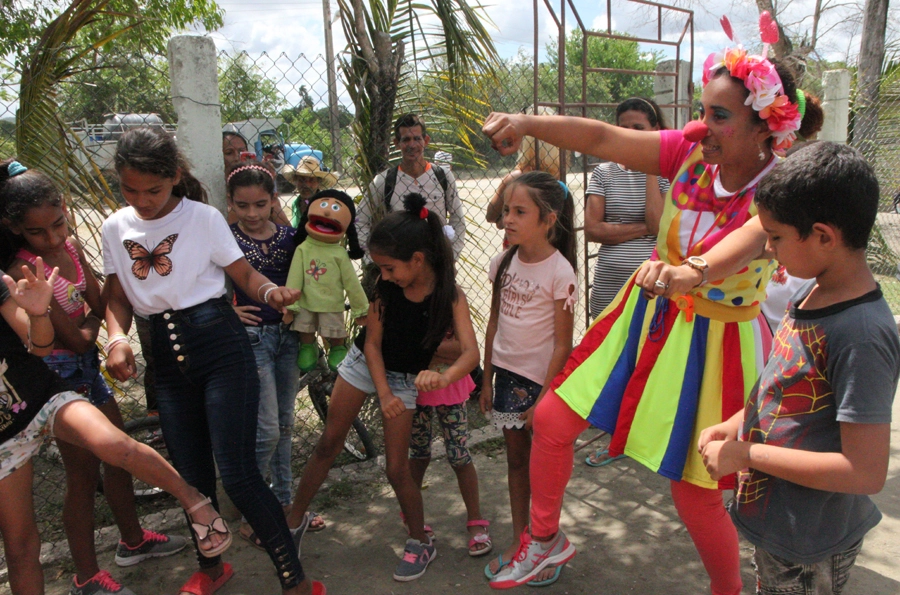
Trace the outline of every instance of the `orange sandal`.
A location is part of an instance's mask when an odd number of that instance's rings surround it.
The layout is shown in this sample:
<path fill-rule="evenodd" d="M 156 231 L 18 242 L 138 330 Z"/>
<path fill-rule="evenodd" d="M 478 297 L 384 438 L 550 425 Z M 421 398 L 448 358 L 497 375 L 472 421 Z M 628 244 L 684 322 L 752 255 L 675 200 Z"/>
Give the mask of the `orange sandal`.
<path fill-rule="evenodd" d="M 195 572 L 183 586 L 179 590 L 180 593 L 189 593 L 193 595 L 212 595 L 233 576 L 233 569 L 230 563 L 223 563 L 223 574 L 217 579 L 213 580 L 209 575 L 204 572 L 200 571 Z"/>

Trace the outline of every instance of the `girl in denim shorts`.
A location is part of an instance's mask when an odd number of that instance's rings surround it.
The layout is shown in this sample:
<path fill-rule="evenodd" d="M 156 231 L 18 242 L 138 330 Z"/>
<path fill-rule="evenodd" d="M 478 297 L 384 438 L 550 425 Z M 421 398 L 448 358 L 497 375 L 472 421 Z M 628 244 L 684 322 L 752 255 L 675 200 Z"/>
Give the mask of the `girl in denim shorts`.
<path fill-rule="evenodd" d="M 451 246 L 438 215 L 428 210 L 422 195 L 410 194 L 404 198 L 404 210 L 391 212 L 371 231 L 368 246 L 373 261 L 379 268 L 381 275 L 376 285 L 375 301 L 370 306 L 367 323 L 339 368 L 324 431 L 307 465 L 296 494 L 288 525 L 298 524 L 342 448 L 352 422 L 369 394 L 377 392 L 383 416 L 387 474 L 408 524 L 409 536 L 403 557 L 393 576 L 398 581 L 414 580 L 423 574 L 436 553 L 432 539 L 425 533 L 422 495 L 410 472 L 408 451 L 418 392 L 444 388 L 466 376 L 478 363 L 478 348 L 465 296 L 456 284 Z M 439 344 L 451 328 L 460 341 L 461 353 L 442 373 L 427 368 Z"/>
<path fill-rule="evenodd" d="M 574 309 L 576 299 L 575 248 L 572 221 L 574 206 L 569 191 L 551 175 L 543 172 L 527 172 L 507 185 L 504 199 L 503 222 L 511 248 L 490 261 L 490 276 L 493 286 L 491 312 L 485 342 L 484 376 L 481 397 L 482 411 L 491 415 L 494 425 L 502 430 L 506 442 L 513 531 L 513 539 L 510 546 L 485 567 L 485 574 L 491 580 L 508 566 L 518 549 L 521 535 L 528 525 L 530 494 L 529 465 L 531 446 L 531 423 L 535 407 L 548 389 L 553 378 L 561 369 L 572 348 Z M 537 575 L 529 584 L 539 586 L 550 584 L 558 578 L 561 566 Z"/>

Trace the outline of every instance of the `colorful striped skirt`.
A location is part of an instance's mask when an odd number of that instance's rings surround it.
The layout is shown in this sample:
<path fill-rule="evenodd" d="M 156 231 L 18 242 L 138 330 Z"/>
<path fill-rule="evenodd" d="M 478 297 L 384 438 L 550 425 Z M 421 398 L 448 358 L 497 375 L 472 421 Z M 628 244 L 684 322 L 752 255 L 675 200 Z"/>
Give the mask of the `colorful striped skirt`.
<path fill-rule="evenodd" d="M 672 300 L 661 298 L 647 300 L 632 278 L 590 328 L 553 383 L 556 393 L 577 413 L 593 425 L 613 435 L 609 450 L 611 456 L 624 454 L 667 478 L 687 481 L 705 488 L 734 489 L 734 475 L 716 482 L 707 473 L 697 449 L 699 434 L 704 429 L 728 419 L 743 407 L 762 370 L 771 346 L 771 334 L 765 321 L 757 312 L 751 320 L 726 322 L 694 313 L 691 322 Z"/>

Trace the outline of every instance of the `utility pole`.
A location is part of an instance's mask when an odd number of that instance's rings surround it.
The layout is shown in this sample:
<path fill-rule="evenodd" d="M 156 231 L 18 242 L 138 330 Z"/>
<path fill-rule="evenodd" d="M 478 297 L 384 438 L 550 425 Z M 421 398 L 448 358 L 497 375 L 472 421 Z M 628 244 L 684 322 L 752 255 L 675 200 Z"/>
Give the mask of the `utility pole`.
<path fill-rule="evenodd" d="M 885 51 L 885 37 L 889 0 L 866 0 L 858 67 L 858 79 L 857 116 L 854 125 L 853 145 L 861 150 L 869 161 L 875 164 L 878 121 L 878 104 L 881 74 Z"/>
<path fill-rule="evenodd" d="M 336 64 L 334 54 L 332 32 L 332 18 L 330 0 L 323 0 L 324 29 L 327 66 L 327 77 L 330 119 L 330 129 L 333 157 L 331 170 L 339 174 L 342 170 L 341 159 L 340 116 L 338 108 L 336 85 Z"/>

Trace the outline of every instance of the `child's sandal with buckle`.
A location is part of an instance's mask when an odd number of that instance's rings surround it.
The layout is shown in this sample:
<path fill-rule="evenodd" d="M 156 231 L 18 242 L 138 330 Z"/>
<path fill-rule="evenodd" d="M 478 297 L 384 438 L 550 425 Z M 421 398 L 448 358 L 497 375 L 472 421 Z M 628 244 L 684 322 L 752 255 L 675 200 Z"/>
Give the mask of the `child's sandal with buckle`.
<path fill-rule="evenodd" d="M 186 511 L 189 518 L 191 520 L 190 527 L 198 542 L 198 550 L 203 557 L 210 558 L 216 557 L 228 549 L 232 542 L 232 536 L 230 530 L 222 517 L 217 515 L 215 519 L 209 524 L 198 523 L 193 520 L 192 513 L 198 510 L 204 506 L 211 503 L 210 497 L 206 497 L 204 500 L 196 504 Z M 207 539 L 214 533 L 224 536 L 224 540 L 217 546 L 207 549 L 200 547 L 199 543 Z"/>
<path fill-rule="evenodd" d="M 473 527 L 482 527 L 484 532 L 473 535 L 468 542 L 468 552 L 471 557 L 479 557 L 487 554 L 492 551 L 492 543 L 488 529 L 490 522 L 484 519 L 467 521 L 466 525 L 467 529 Z M 483 545 L 486 547 L 477 548 L 478 545 Z"/>

